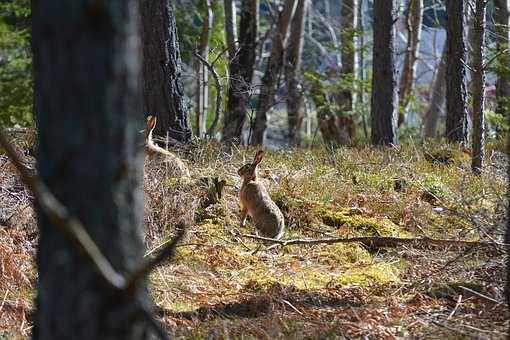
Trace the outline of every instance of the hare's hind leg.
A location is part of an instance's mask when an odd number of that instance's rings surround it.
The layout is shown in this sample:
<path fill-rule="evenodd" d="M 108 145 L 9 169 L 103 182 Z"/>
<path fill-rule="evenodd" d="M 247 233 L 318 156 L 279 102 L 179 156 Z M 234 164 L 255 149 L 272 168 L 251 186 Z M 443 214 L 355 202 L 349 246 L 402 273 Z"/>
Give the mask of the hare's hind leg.
<path fill-rule="evenodd" d="M 241 208 L 241 212 L 240 216 L 241 220 L 241 227 L 245 227 L 246 223 L 247 216 L 248 210 L 243 205 Z"/>

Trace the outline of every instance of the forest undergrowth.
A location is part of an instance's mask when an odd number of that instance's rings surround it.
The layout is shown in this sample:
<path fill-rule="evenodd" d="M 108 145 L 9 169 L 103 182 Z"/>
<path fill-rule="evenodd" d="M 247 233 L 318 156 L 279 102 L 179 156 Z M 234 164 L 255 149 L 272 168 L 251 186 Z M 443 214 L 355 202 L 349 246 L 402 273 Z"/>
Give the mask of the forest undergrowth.
<path fill-rule="evenodd" d="M 255 149 L 237 149 L 226 153 L 215 143 L 199 143 L 182 153 L 193 174 L 189 179 L 174 178 L 164 164 L 147 161 L 144 174 L 146 256 L 152 255 L 175 235 L 175 225 L 182 221 L 187 227 L 185 240 L 178 246 L 176 257 L 153 272 L 150 278 L 150 292 L 159 308 L 160 317 L 169 333 L 181 338 L 321 338 L 325 339 L 346 337 L 393 338 L 415 337 L 426 338 L 505 338 L 510 325 L 503 292 L 506 256 L 495 248 L 433 249 L 406 247 L 370 248 L 359 243 L 273 246 L 243 236 L 255 232 L 252 223 L 240 228 L 237 194 L 241 183 L 236 170 L 254 157 Z M 470 158 L 463 150 L 444 144 L 431 143 L 385 148 L 292 149 L 266 152 L 258 175 L 284 214 L 287 227 L 284 239 L 319 239 L 332 237 L 385 236 L 501 242 L 506 225 L 507 155 L 489 147 L 486 171 L 479 176 L 470 173 Z M 31 195 L 20 181 L 7 157 L 0 155 L 0 337 L 23 338 L 31 334 L 31 315 L 37 274 L 34 262 L 37 234 Z M 216 190 L 215 179 L 228 182 L 220 196 Z M 35 167 L 27 155 L 27 165 Z M 19 151 L 24 152 L 26 147 L 20 144 Z"/>

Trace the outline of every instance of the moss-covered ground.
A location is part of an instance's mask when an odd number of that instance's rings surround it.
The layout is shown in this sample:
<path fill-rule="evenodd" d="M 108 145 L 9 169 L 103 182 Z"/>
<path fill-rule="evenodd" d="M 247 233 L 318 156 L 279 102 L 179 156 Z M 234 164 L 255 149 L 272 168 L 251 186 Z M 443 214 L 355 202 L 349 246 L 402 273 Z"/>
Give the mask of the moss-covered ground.
<path fill-rule="evenodd" d="M 192 179 L 174 179 L 164 166 L 147 163 L 145 177 L 147 255 L 152 254 L 175 234 L 174 227 L 179 220 L 188 225 L 187 235 L 178 248 L 176 257 L 155 270 L 150 276 L 150 290 L 155 302 L 161 309 L 161 319 L 169 332 L 180 338 L 264 339 L 283 338 L 440 338 L 504 338 L 510 325 L 503 293 L 505 255 L 470 249 L 465 251 L 416 249 L 404 247 L 371 249 L 357 243 L 341 244 L 296 245 L 273 247 L 242 235 L 254 232 L 253 224 L 240 228 L 237 194 L 241 183 L 236 171 L 244 162 L 251 161 L 255 149 L 242 149 L 226 152 L 214 144 L 199 144 L 182 154 L 192 172 Z M 370 236 L 423 237 L 458 240 L 501 242 L 506 218 L 506 154 L 488 150 L 486 171 L 477 177 L 469 171 L 469 154 L 455 146 L 428 144 L 381 149 L 352 148 L 267 151 L 258 175 L 284 214 L 287 227 L 284 239 Z M 33 225 L 33 214 L 25 221 L 5 223 L 1 230 L 0 258 L 12 268 L 1 272 L 0 299 L 4 298 L 0 333 L 21 337 L 30 335 L 30 324 L 23 313 L 31 308 L 36 273 L 32 263 L 35 232 L 20 231 L 19 224 Z M 211 184 L 216 177 L 228 181 L 220 200 L 211 199 Z M 8 190 L 13 177 L 5 175 L 0 182 L 0 186 Z M 11 171 L 6 159 L 2 158 L 0 166 Z"/>

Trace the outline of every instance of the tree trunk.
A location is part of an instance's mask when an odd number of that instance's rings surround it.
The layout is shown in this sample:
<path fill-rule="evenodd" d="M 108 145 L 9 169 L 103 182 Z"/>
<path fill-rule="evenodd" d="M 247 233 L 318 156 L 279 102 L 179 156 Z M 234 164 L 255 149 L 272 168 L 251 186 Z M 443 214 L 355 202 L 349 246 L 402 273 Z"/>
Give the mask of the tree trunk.
<path fill-rule="evenodd" d="M 89 234 L 116 270 L 122 273 L 131 271 L 143 260 L 144 248 L 141 226 L 143 205 L 140 183 L 142 172 L 142 141 L 139 132 L 142 126 L 141 104 L 138 80 L 140 67 L 137 10 L 137 0 L 114 0 L 104 3 L 76 0 L 63 4 L 56 10 L 54 0 L 40 0 L 32 2 L 34 81 L 35 105 L 37 109 L 38 143 L 38 173 L 54 194 L 86 227 Z M 136 306 L 148 297 L 144 286 L 130 300 L 122 300 L 106 286 L 89 263 L 38 208 L 38 223 L 40 234 L 37 258 L 38 276 L 37 307 L 34 319 L 34 339 L 148 339 L 146 322 Z"/>
<path fill-rule="evenodd" d="M 355 88 L 356 68 L 357 60 L 355 32 L 357 23 L 358 0 L 344 0 L 341 7 L 342 27 L 340 36 L 342 53 L 341 58 L 342 66 L 341 71 L 342 83 L 344 86 L 334 97 L 339 109 L 338 113 L 340 121 L 345 121 L 350 126 L 354 126 L 354 121 L 352 117 L 356 95 Z M 350 143 L 355 137 L 355 129 L 353 129 L 353 135 L 346 135 L 347 139 L 344 144 Z"/>
<path fill-rule="evenodd" d="M 467 121 L 466 98 L 466 68 L 465 70 L 466 58 L 465 33 L 464 30 L 465 22 L 464 7 L 465 5 L 463 0 L 446 1 L 446 29 L 447 35 L 446 44 L 447 54 L 446 58 L 447 62 L 446 75 L 446 137 L 448 141 L 465 144 L 467 140 Z"/>
<path fill-rule="evenodd" d="M 296 6 L 297 0 L 286 0 L 285 5 L 279 16 L 276 30 L 272 37 L 272 44 L 271 53 L 268 59 L 266 70 L 264 75 L 262 81 L 252 137 L 251 144 L 256 145 L 262 145 L 264 141 L 264 137 L 267 123 L 267 111 L 273 106 L 276 89 L 277 78 L 281 71 L 284 57 L 284 48 L 286 44 L 287 34 L 294 11 Z"/>
<path fill-rule="evenodd" d="M 188 107 L 185 100 L 182 83 L 181 57 L 180 55 L 176 24 L 173 9 L 170 0 L 155 1 L 149 0 L 140 0 L 141 30 L 143 57 L 142 77 L 143 81 L 142 90 L 144 102 L 144 114 L 156 115 L 158 123 L 153 133 L 163 138 L 168 136 L 180 142 L 188 142 L 192 139 L 188 119 Z"/>
<path fill-rule="evenodd" d="M 446 46 L 444 46 L 441 58 L 434 80 L 431 90 L 431 96 L 428 109 L 425 115 L 425 120 L 423 134 L 424 138 L 435 138 L 437 133 L 437 126 L 439 121 L 440 113 L 443 111 L 445 103 L 446 71 Z"/>
<path fill-rule="evenodd" d="M 496 113 L 505 116 L 510 112 L 510 52 L 502 53 L 505 49 L 510 49 L 510 0 L 494 0 L 494 19 L 496 26 L 495 32 L 496 40 L 496 47 L 497 53 L 501 53 L 498 58 L 497 80 L 496 85 Z"/>
<path fill-rule="evenodd" d="M 406 25 L 408 33 L 407 42 L 407 46 L 405 56 L 403 69 L 400 80 L 399 95 L 399 107 L 398 126 L 401 126 L 405 119 L 405 115 L 410 101 L 416 70 L 416 62 L 419 57 L 419 48 L 421 36 L 423 15 L 423 0 L 409 0 L 406 21 Z"/>
<path fill-rule="evenodd" d="M 356 66 L 357 62 L 355 33 L 357 22 L 357 14 L 358 0 L 343 0 L 341 8 L 342 24 L 342 31 L 340 36 L 342 52 L 341 58 L 342 66 L 341 73 L 343 78 L 347 80 L 352 79 L 352 81 L 348 81 L 348 87 L 343 89 L 340 94 L 341 100 L 338 101 L 339 106 L 341 111 L 345 113 L 351 113 L 353 109 L 355 95 L 354 88 L 356 73 Z"/>
<path fill-rule="evenodd" d="M 374 0 L 373 12 L 374 16 L 373 31 L 374 36 L 373 57 L 372 96 L 371 108 L 372 116 L 372 143 L 375 145 L 388 145 L 397 143 L 396 127 L 396 117 L 398 101 L 394 46 L 395 38 L 395 24 L 398 13 L 398 7 L 395 0 Z"/>
<path fill-rule="evenodd" d="M 483 167 L 484 157 L 485 131 L 484 112 L 485 90 L 485 73 L 483 64 L 484 60 L 485 29 L 486 0 L 476 0 L 475 7 L 475 11 L 473 19 L 473 36 L 472 40 L 473 44 L 473 81 L 473 95 L 473 122 L 472 145 L 472 170 L 476 173 L 480 173 Z"/>
<path fill-rule="evenodd" d="M 209 105 L 209 93 L 208 80 L 209 76 L 207 67 L 200 60 L 196 60 L 196 67 L 197 85 L 196 92 L 196 114 L 197 134 L 199 138 L 205 138 L 207 127 L 206 125 L 207 121 L 207 116 Z M 200 37 L 200 41 L 197 52 L 204 60 L 208 60 L 209 52 L 209 44 L 214 18 L 211 0 L 204 0 L 204 12 L 201 36 Z"/>
<path fill-rule="evenodd" d="M 301 63 L 304 40 L 304 26 L 308 4 L 308 0 L 298 0 L 297 8 L 291 23 L 291 31 L 287 47 L 287 55 L 285 67 L 285 71 L 287 91 L 287 98 L 286 98 L 288 114 L 288 131 L 289 141 L 291 145 L 299 146 L 301 143 L 301 128 L 304 117 L 304 99 L 301 93 L 300 84 L 298 77 L 301 67 Z"/>
<path fill-rule="evenodd" d="M 227 109 L 224 116 L 222 142 L 238 144 L 242 142 L 242 132 L 246 117 L 247 106 L 251 96 L 251 86 L 257 55 L 257 40 L 259 21 L 259 0 L 242 0 L 240 11 L 240 22 L 238 44 L 238 51 L 233 43 L 236 41 L 235 37 L 228 37 L 236 30 L 230 26 L 235 27 L 234 14 L 230 19 L 227 10 L 225 18 L 227 29 L 226 29 L 230 63 L 229 68 L 229 85 L 227 105 Z M 226 0 L 225 5 L 228 2 L 233 0 Z"/>

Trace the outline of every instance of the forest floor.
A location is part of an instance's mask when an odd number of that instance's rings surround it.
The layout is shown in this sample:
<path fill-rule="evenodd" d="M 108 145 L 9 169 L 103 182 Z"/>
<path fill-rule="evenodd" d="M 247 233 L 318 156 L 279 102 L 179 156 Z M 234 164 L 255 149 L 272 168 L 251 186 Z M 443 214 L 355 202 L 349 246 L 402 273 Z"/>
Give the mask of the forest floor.
<path fill-rule="evenodd" d="M 146 196 L 145 217 L 147 255 L 154 253 L 175 234 L 175 225 L 181 221 L 189 225 L 185 239 L 179 246 L 176 257 L 151 274 L 150 290 L 156 304 L 161 307 L 161 319 L 168 331 L 176 337 L 191 338 L 333 339 L 338 338 L 506 338 L 510 323 L 503 292 L 506 256 L 495 248 L 431 249 L 406 246 L 373 248 L 358 243 L 270 246 L 243 235 L 255 232 L 252 223 L 240 228 L 237 194 L 241 183 L 236 170 L 254 155 L 255 149 L 240 149 L 226 154 L 214 144 L 202 144 L 193 147 L 182 156 L 193 170 L 191 179 L 173 179 L 170 169 L 155 163 L 146 164 L 144 191 Z M 383 149 L 353 148 L 268 151 L 260 167 L 259 176 L 285 215 L 287 227 L 284 239 L 370 236 L 375 238 L 388 236 L 501 242 L 506 225 L 507 155 L 491 149 L 487 155 L 488 168 L 480 177 L 470 173 L 468 155 L 451 145 L 427 144 Z M 31 334 L 30 319 L 37 275 L 34 260 L 37 235 L 30 194 L 21 183 L 7 158 L 0 155 L 0 337 L 24 338 Z M 220 201 L 214 202 L 213 181 L 216 177 L 228 181 Z"/>

